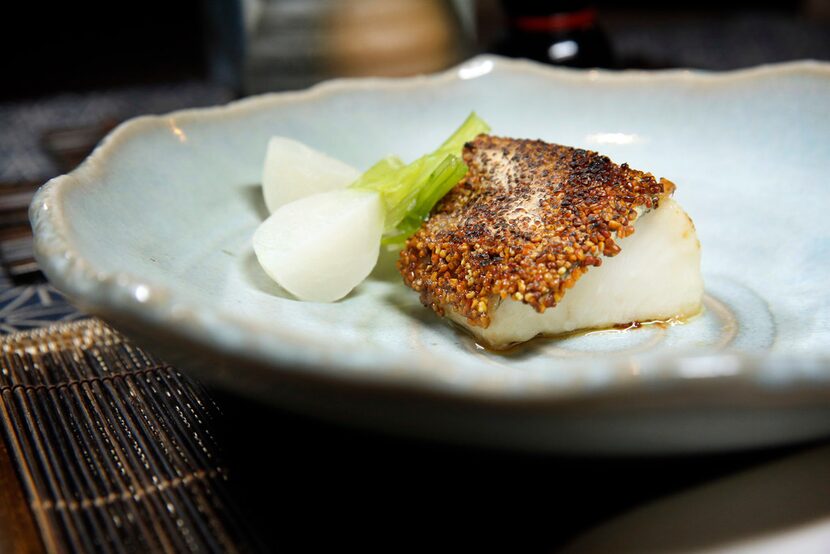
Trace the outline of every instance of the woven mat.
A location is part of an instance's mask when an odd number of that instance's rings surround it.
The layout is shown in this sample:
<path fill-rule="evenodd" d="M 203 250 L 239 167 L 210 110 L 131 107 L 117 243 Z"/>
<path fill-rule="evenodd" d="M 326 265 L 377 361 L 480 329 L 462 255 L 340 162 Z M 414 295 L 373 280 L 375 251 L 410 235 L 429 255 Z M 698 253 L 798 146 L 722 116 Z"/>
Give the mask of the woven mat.
<path fill-rule="evenodd" d="M 0 378 L 2 431 L 44 549 L 48 552 L 223 552 L 251 549 L 251 539 L 225 489 L 226 474 L 210 427 L 222 418 L 216 405 L 201 386 L 129 342 L 99 320 L 89 319 L 0 337 Z"/>

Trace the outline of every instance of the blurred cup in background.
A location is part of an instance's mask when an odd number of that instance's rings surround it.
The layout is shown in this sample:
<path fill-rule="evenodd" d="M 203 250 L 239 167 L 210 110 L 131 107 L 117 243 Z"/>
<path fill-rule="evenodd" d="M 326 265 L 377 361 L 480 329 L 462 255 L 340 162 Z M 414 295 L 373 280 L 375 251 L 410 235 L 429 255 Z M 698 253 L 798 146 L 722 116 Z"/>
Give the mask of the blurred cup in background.
<path fill-rule="evenodd" d="M 474 2 L 469 0 L 207 0 L 208 4 L 205 12 L 208 16 L 207 50 L 210 54 L 213 78 L 230 86 L 241 94 L 304 88 L 327 78 L 347 76 L 402 76 L 435 72 L 454 65 L 471 53 Z"/>
<path fill-rule="evenodd" d="M 454 64 L 460 59 L 462 45 L 460 39 L 461 34 L 457 20 L 449 4 L 442 0 L 346 0 L 332 3 L 332 8 L 328 16 L 325 38 L 326 61 L 333 75 L 362 76 L 376 75 L 385 76 L 400 76 L 434 72 Z"/>

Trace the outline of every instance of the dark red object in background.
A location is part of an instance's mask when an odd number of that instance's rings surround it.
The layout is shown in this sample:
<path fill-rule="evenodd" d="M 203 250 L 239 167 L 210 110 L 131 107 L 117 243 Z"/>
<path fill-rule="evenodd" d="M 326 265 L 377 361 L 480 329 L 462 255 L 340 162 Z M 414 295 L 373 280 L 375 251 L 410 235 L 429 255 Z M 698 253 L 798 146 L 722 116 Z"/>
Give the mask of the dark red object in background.
<path fill-rule="evenodd" d="M 607 37 L 597 23 L 597 10 L 592 4 L 582 1 L 503 0 L 502 5 L 506 17 L 505 36 L 495 48 L 496 52 L 507 56 L 528 58 L 545 63 L 575 67 L 612 67 L 614 63 L 611 47 Z"/>

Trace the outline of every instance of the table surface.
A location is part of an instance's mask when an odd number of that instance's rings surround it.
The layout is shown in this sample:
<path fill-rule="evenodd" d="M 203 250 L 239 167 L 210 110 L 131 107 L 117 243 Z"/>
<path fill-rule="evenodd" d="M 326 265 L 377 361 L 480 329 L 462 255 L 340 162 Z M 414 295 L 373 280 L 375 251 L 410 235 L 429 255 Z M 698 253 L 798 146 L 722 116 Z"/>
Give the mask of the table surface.
<path fill-rule="evenodd" d="M 87 545 L 82 550 L 131 552 L 154 543 L 145 529 L 158 526 L 157 536 L 166 537 L 152 546 L 170 551 L 281 551 L 298 552 L 359 548 L 367 552 L 436 550 L 548 552 L 557 550 L 594 527 L 628 511 L 677 493 L 814 449 L 817 444 L 716 455 L 630 458 L 568 457 L 468 447 L 425 440 L 413 440 L 347 427 L 287 412 L 218 390 L 207 390 L 98 323 L 81 320 L 73 324 L 54 324 L 38 334 L 15 333 L 0 341 L 2 351 L 0 473 L 4 502 L 0 503 L 0 551 L 56 552 L 65 544 Z M 735 539 L 746 539 L 781 526 L 788 529 L 830 514 L 825 501 L 818 511 L 801 509 L 828 495 L 818 474 L 818 487 L 806 490 L 802 482 L 770 488 L 763 481 L 753 490 L 755 511 L 768 514 L 760 527 L 737 522 L 734 529 L 719 530 Z M 707 506 L 706 513 L 745 497 L 745 491 L 728 492 Z M 788 503 L 790 514 L 777 514 L 776 506 L 794 496 Z M 68 360 L 72 376 L 63 376 Z"/>

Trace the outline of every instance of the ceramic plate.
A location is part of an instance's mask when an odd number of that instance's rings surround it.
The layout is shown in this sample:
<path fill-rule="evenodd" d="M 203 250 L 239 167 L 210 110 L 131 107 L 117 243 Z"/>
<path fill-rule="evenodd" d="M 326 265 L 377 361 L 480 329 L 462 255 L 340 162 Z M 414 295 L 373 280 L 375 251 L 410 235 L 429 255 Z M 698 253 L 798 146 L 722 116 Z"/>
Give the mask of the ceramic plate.
<path fill-rule="evenodd" d="M 202 379 L 319 416 L 383 427 L 395 432 L 533 449 L 597 453 L 694 451 L 742 448 L 802 440 L 830 433 L 830 228 L 827 216 L 830 200 L 830 65 L 807 61 L 718 74 L 687 71 L 617 72 L 564 70 L 494 57 L 479 57 L 443 74 L 418 78 L 331 81 L 306 91 L 252 97 L 226 106 L 134 119 L 116 129 L 81 167 L 44 185 L 31 207 L 37 257 L 48 277 L 85 309 L 104 318 Z M 676 197 L 695 221 L 702 247 L 706 293 L 704 314 L 682 326 L 597 332 L 555 340 L 537 340 L 508 355 L 486 351 L 421 306 L 415 293 L 403 286 L 390 258 L 384 257 L 373 275 L 344 300 L 331 304 L 301 303 L 290 298 L 264 275 L 252 254 L 251 235 L 266 215 L 258 183 L 268 137 L 288 135 L 363 169 L 390 152 L 409 160 L 439 144 L 472 109 L 480 113 L 499 135 L 534 138 L 592 149 L 678 183 Z"/>

